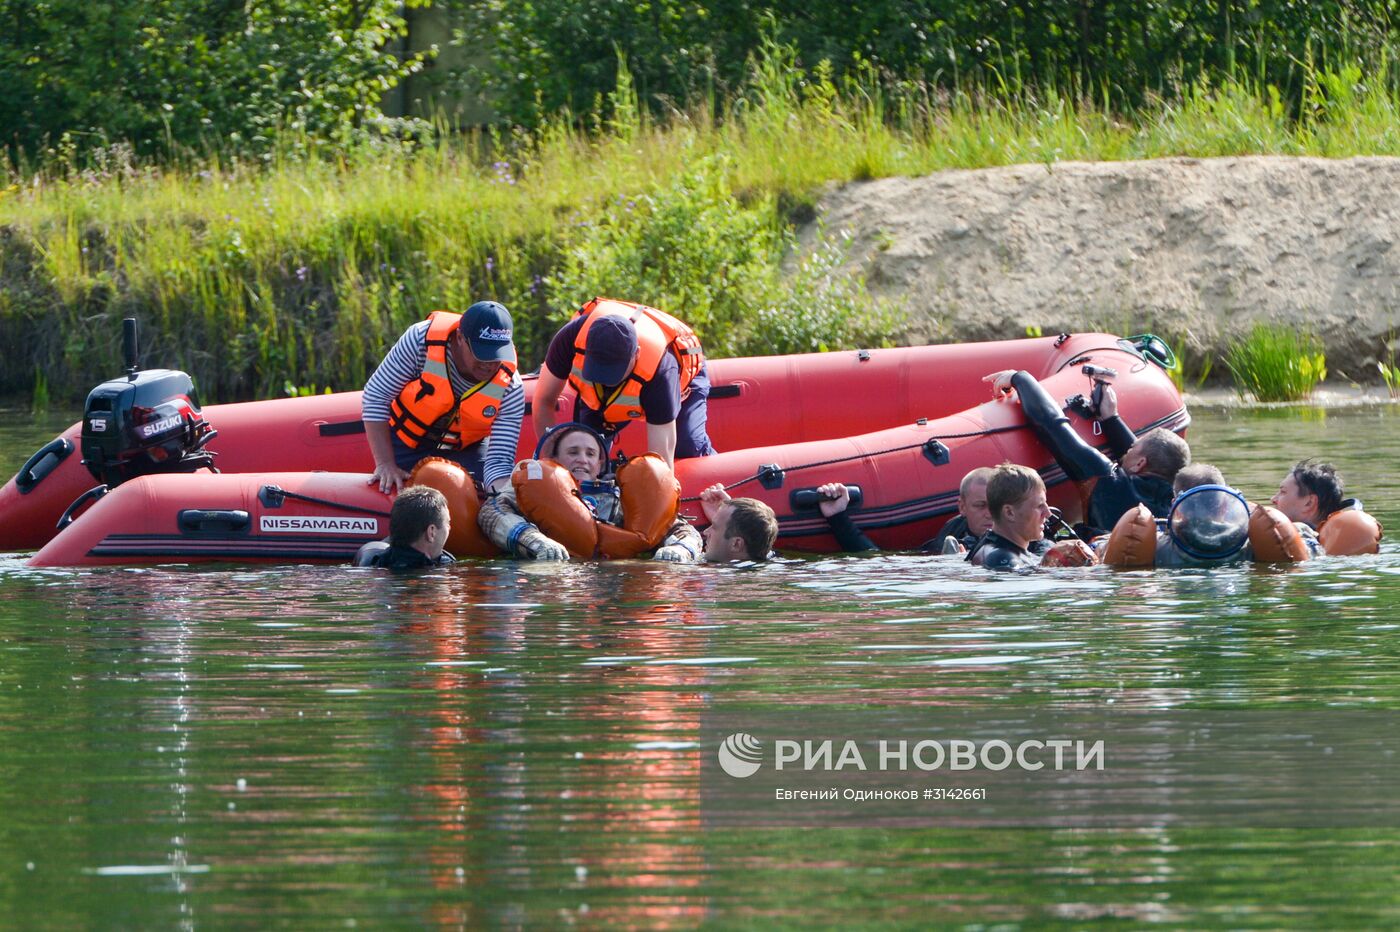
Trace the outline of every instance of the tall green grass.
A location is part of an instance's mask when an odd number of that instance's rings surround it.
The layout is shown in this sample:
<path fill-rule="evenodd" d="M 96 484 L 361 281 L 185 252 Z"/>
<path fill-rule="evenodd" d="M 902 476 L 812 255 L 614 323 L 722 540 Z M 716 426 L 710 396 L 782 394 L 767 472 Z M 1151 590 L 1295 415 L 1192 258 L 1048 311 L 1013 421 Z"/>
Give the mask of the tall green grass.
<path fill-rule="evenodd" d="M 1314 337 L 1287 326 L 1257 323 L 1246 336 L 1238 339 L 1230 348 L 1226 360 L 1237 390 L 1242 397 L 1247 394 L 1262 402 L 1303 400 L 1310 396 L 1316 385 L 1326 377 L 1325 357 L 1319 341 Z"/>
<path fill-rule="evenodd" d="M 1377 361 L 1376 365 L 1383 382 L 1392 400 L 1400 400 L 1400 365 L 1396 365 L 1393 360 L 1389 363 L 1382 361 Z"/>
<path fill-rule="evenodd" d="M 580 303 L 604 288 L 697 319 L 707 344 L 724 353 L 769 349 L 753 335 L 793 323 L 777 347 L 835 346 L 894 337 L 898 316 L 847 275 L 840 240 L 826 236 L 791 276 L 776 273 L 793 246 L 790 217 L 808 212 L 828 182 L 1020 163 L 1237 154 L 1400 154 L 1400 97 L 1389 75 L 1348 64 L 1313 71 L 1296 119 L 1274 90 L 1241 78 L 1123 115 L 1100 102 L 1055 91 L 974 87 L 950 95 L 884 81 L 871 72 L 836 82 L 821 70 L 804 78 L 783 47 L 769 46 L 741 93 L 654 121 L 634 102 L 626 77 L 599 114 L 562 114 L 538 130 L 445 133 L 429 145 L 392 139 L 348 153 L 310 152 L 302 145 L 258 163 L 215 156 L 178 167 L 140 164 L 119 148 L 86 170 L 63 163 L 4 170 L 0 192 L 0 338 L 26 350 L 0 358 L 0 393 L 29 390 L 37 364 L 53 397 L 72 399 L 117 368 L 120 316 L 142 318 L 148 359 L 192 371 L 206 397 L 222 400 L 279 394 L 286 384 L 357 388 L 401 329 L 435 308 L 459 308 L 488 296 L 512 309 L 524 364 L 538 363 L 548 334 Z M 694 269 L 675 262 L 663 282 L 644 254 L 705 257 Z M 717 245 L 746 229 L 764 242 L 748 257 Z M 626 261 L 601 261 L 605 242 L 636 253 Z M 679 191 L 700 165 L 708 174 L 698 194 Z M 787 310 L 814 301 L 821 313 L 796 323 Z"/>

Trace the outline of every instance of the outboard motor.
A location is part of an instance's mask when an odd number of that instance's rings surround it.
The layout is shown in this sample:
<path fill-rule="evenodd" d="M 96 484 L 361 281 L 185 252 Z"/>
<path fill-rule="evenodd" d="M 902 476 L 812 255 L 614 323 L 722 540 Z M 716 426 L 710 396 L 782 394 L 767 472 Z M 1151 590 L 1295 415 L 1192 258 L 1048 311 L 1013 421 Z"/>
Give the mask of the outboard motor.
<path fill-rule="evenodd" d="M 171 472 L 190 472 L 203 468 L 214 470 L 212 453 L 203 448 L 218 434 L 203 417 L 192 380 L 185 372 L 163 369 L 137 371 L 137 321 L 127 317 L 123 322 L 123 353 L 126 376 L 101 383 L 89 393 L 84 410 L 80 442 L 83 464 L 102 485 L 89 490 L 71 504 L 59 522 L 59 529 L 68 526 L 79 507 L 104 495 L 111 488 L 141 475 Z"/>

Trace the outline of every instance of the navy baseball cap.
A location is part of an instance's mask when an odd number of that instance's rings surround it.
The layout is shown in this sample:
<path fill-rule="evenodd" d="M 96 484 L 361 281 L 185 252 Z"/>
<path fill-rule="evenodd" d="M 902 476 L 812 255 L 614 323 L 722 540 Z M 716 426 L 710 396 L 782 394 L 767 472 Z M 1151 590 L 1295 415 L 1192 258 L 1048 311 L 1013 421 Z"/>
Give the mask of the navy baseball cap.
<path fill-rule="evenodd" d="M 512 339 L 512 322 L 509 312 L 502 304 L 492 301 L 482 301 L 471 305 L 463 315 L 460 326 L 461 331 L 467 339 L 473 355 L 480 361 L 513 361 L 516 355 Z"/>
<path fill-rule="evenodd" d="M 608 386 L 615 386 L 624 381 L 631 372 L 638 343 L 635 327 L 628 319 L 618 316 L 608 315 L 593 321 L 589 328 L 586 341 L 582 377 L 586 381 Z"/>

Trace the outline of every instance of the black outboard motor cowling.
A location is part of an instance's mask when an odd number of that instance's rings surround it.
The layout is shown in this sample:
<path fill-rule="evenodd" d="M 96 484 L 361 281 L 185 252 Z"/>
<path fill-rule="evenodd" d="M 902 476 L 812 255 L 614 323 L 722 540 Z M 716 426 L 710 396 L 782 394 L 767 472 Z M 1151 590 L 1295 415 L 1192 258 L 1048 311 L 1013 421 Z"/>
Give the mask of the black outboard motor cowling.
<path fill-rule="evenodd" d="M 112 487 L 140 475 L 162 472 L 185 472 L 212 466 L 212 454 L 201 450 L 217 433 L 203 418 L 191 378 L 185 372 L 155 368 L 105 382 L 90 391 L 85 407 L 81 439 L 82 460 L 96 479 Z"/>
<path fill-rule="evenodd" d="M 123 320 L 123 356 L 127 376 L 102 383 L 90 392 L 85 407 L 81 438 L 82 460 L 94 477 L 110 488 L 136 476 L 165 472 L 189 472 L 204 468 L 213 469 L 213 454 L 202 449 L 218 433 L 203 419 L 191 378 L 185 372 L 161 369 L 138 371 L 137 322 L 132 317 Z M 79 497 L 59 522 L 60 529 L 71 522 L 73 510 L 100 490 L 94 489 Z"/>

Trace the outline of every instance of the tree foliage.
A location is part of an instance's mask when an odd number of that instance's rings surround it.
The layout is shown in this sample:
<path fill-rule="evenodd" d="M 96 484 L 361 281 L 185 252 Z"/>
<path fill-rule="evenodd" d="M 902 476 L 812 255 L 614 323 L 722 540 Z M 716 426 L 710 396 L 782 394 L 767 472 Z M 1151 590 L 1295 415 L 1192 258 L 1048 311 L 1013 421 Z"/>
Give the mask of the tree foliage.
<path fill-rule="evenodd" d="M 405 32 L 404 3 L 379 0 L 0 0 L 0 123 L 0 142 L 15 156 L 66 155 L 122 141 L 140 153 L 167 155 L 186 149 L 243 153 L 269 150 L 277 136 L 290 133 L 309 140 L 339 142 L 379 113 L 378 103 L 385 91 L 422 66 L 422 57 L 400 55 L 394 45 Z"/>
<path fill-rule="evenodd" d="M 435 5 L 449 18 L 471 65 L 436 69 L 435 82 L 482 94 L 505 122 L 532 127 L 565 109 L 579 116 L 606 111 L 619 60 L 628 61 L 642 105 L 656 112 L 705 100 L 723 101 L 742 87 L 751 57 L 767 43 L 796 48 L 799 68 L 809 74 L 826 61 L 832 78 L 876 73 L 893 82 L 935 91 L 974 85 L 1006 90 L 1048 86 L 1130 109 L 1155 95 L 1176 96 L 1194 86 L 1245 76 L 1279 88 L 1291 107 L 1305 97 L 1306 62 L 1318 55 L 1376 63 L 1396 37 L 1397 0 L 866 0 L 332 0 L 0 0 L 0 141 L 14 157 L 61 156 L 123 142 L 143 156 L 189 151 L 266 152 L 281 139 L 342 144 L 379 116 L 380 98 L 430 58 L 402 51 L 407 10 Z"/>
<path fill-rule="evenodd" d="M 459 40 L 484 53 L 469 75 L 469 84 L 485 89 L 506 120 L 527 125 L 564 109 L 586 113 L 612 89 L 617 52 L 630 64 L 642 99 L 655 110 L 742 85 L 748 58 L 766 39 L 795 47 L 807 72 L 829 60 L 837 77 L 874 68 L 889 79 L 938 88 L 963 88 L 967 82 L 1011 90 L 1047 85 L 1131 108 L 1154 95 L 1174 95 L 1191 86 L 1243 74 L 1283 89 L 1288 100 L 1299 100 L 1305 60 L 1316 55 L 1375 59 L 1396 37 L 1396 0 L 867 0 L 563 0 L 439 0 L 453 11 L 459 25 Z"/>

